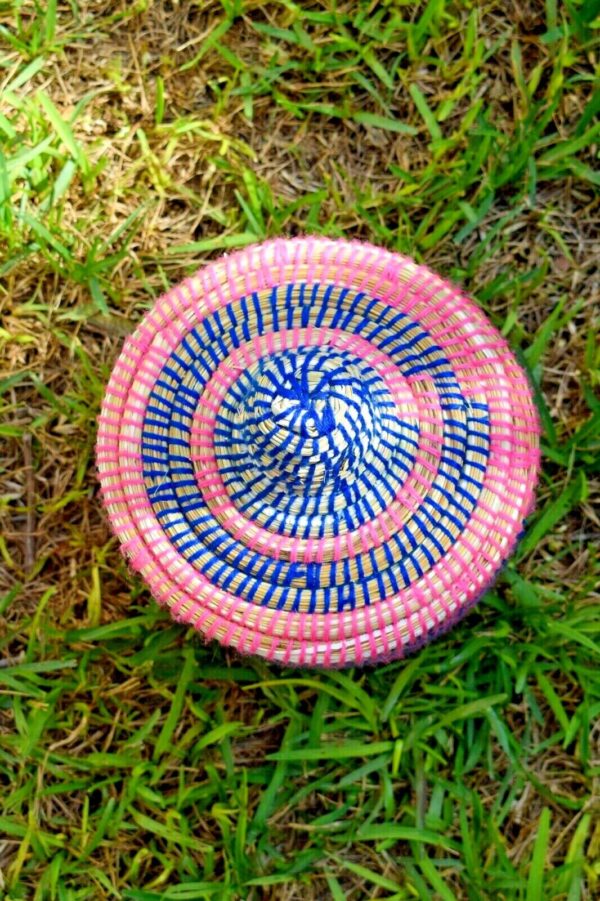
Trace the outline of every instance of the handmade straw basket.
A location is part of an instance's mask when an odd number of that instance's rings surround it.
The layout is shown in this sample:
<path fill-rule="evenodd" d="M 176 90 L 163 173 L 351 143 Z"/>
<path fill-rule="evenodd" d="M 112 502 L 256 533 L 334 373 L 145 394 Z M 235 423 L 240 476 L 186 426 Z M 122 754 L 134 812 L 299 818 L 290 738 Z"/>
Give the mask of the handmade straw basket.
<path fill-rule="evenodd" d="M 162 295 L 125 344 L 109 381 L 100 417 L 97 456 L 102 495 L 113 528 L 130 563 L 176 620 L 194 626 L 205 638 L 284 664 L 336 667 L 398 658 L 452 625 L 477 601 L 513 549 L 531 507 L 539 462 L 539 428 L 528 382 L 502 337 L 472 301 L 433 272 L 407 258 L 364 243 L 304 238 L 268 242 L 222 258 Z"/>

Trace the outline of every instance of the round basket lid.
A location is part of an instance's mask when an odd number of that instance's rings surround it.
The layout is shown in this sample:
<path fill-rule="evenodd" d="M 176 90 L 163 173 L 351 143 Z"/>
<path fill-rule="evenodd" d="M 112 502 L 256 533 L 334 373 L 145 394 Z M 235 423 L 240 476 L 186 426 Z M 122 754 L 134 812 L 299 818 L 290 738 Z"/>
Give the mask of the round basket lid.
<path fill-rule="evenodd" d="M 126 558 L 176 620 L 190 624 L 208 639 L 285 664 L 335 667 L 397 658 L 450 626 L 474 604 L 512 551 L 531 507 L 539 463 L 539 425 L 528 382 L 506 342 L 481 311 L 455 287 L 410 259 L 364 243 L 302 238 L 268 242 L 215 261 L 162 296 L 125 343 L 108 384 L 99 423 L 97 461 L 103 499 Z"/>

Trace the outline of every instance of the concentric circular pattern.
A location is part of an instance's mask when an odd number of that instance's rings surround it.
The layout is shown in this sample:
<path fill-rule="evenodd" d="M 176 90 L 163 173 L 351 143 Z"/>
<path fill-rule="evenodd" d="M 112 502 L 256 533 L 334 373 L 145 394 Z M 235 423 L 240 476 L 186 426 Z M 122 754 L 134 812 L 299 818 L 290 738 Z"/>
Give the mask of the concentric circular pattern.
<path fill-rule="evenodd" d="M 477 600 L 511 552 L 531 507 L 539 463 L 537 418 L 526 379 L 502 337 L 470 300 L 430 271 L 408 259 L 362 243 L 308 238 L 268 242 L 214 263 L 163 295 L 126 343 L 109 382 L 100 418 L 97 457 L 102 492 L 111 523 L 131 564 L 177 620 L 194 625 L 205 637 L 284 663 L 332 667 L 395 658 L 451 625 Z"/>

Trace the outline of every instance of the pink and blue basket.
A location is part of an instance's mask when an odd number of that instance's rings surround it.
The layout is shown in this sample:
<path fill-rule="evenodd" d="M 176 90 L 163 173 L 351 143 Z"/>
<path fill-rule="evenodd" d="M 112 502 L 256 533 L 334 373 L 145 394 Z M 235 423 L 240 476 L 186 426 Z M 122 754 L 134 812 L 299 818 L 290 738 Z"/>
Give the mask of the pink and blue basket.
<path fill-rule="evenodd" d="M 173 618 L 226 645 L 282 664 L 330 667 L 372 663 L 400 657 L 456 622 L 480 597 L 512 551 L 532 506 L 539 464 L 539 427 L 528 381 L 503 338 L 474 303 L 453 286 L 410 259 L 367 244 L 314 237 L 271 241 L 222 258 L 162 295 L 125 344 L 108 383 L 99 423 L 97 461 L 103 500 L 125 556 Z"/>

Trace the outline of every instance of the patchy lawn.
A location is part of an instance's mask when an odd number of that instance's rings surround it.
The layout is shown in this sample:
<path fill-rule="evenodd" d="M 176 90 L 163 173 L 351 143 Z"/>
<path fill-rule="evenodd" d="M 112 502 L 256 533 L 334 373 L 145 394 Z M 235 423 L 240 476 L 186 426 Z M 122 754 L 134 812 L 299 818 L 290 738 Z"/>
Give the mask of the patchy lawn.
<path fill-rule="evenodd" d="M 599 149 L 598 4 L 592 0 L 547 1 L 199 0 L 14 0 L 0 3 L 0 694 L 0 886 L 7 900 L 188 899 L 302 901 L 391 899 L 591 899 L 599 892 L 600 536 Z M 169 622 L 124 563 L 102 513 L 94 467 L 95 422 L 105 382 L 122 340 L 165 287 L 223 251 L 270 236 L 308 233 L 364 238 L 411 255 L 466 287 L 503 332 L 532 376 L 543 425 L 543 468 L 538 506 L 517 554 L 473 613 L 458 628 L 403 662 L 334 674 L 286 671 L 228 653 Z"/>

